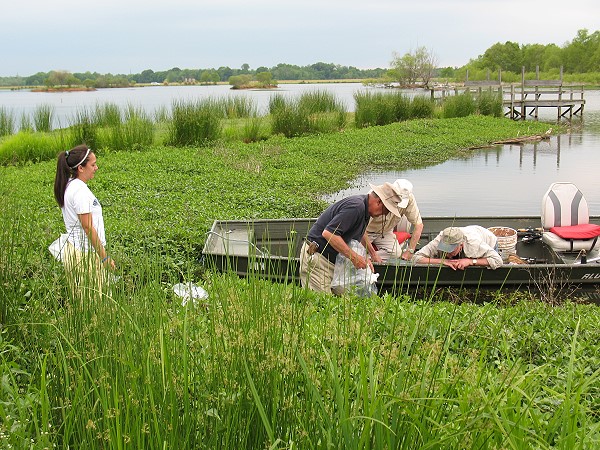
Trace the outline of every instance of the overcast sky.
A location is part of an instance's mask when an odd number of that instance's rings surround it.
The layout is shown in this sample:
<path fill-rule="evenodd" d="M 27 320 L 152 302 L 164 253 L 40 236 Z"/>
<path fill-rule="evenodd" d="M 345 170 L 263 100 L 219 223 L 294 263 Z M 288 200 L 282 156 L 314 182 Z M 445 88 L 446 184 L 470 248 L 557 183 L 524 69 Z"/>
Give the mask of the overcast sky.
<path fill-rule="evenodd" d="M 439 66 L 461 66 L 481 54 L 494 43 L 510 41 L 522 44 L 538 43 L 563 45 L 574 38 L 578 30 L 585 28 L 591 33 L 600 29 L 600 2 L 596 0 L 580 0 L 569 2 L 554 0 L 434 0 L 416 1 L 394 0 L 223 0 L 6 0 L 0 9 L 0 76 L 26 76 L 52 70 L 121 74 L 138 73 L 146 69 L 161 71 L 176 67 L 187 69 L 228 67 L 239 68 L 246 62 L 253 69 L 287 63 L 301 66 L 322 62 L 365 68 L 388 67 L 395 51 L 401 55 L 423 45 L 435 55 Z"/>

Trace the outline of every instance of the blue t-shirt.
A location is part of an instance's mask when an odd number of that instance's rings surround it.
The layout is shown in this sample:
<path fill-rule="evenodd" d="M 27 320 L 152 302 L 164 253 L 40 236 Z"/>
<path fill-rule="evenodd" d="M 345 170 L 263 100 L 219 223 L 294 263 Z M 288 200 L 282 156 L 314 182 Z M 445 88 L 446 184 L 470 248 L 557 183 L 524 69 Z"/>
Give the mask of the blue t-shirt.
<path fill-rule="evenodd" d="M 360 242 L 364 234 L 370 217 L 368 211 L 368 195 L 355 195 L 343 199 L 329 206 L 319 217 L 315 223 L 311 228 L 307 236 L 308 240 L 317 242 L 319 245 L 318 251 L 330 261 L 335 263 L 335 260 L 338 253 L 327 241 L 322 235 L 323 231 L 327 230 L 332 233 L 341 236 L 348 245 L 352 238 Z"/>

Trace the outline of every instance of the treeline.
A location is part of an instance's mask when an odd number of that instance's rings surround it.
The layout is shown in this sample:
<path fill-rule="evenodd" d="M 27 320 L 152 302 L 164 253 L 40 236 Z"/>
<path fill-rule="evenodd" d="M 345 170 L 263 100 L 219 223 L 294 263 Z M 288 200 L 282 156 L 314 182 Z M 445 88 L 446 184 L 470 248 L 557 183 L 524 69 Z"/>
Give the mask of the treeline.
<path fill-rule="evenodd" d="M 561 47 L 555 44 L 527 44 L 521 45 L 514 42 L 496 43 L 475 59 L 470 60 L 468 64 L 458 69 L 447 68 L 439 71 L 440 76 L 451 78 L 460 78 L 464 81 L 464 74 L 468 68 L 470 76 L 478 72 L 488 71 L 495 72 L 499 71 L 520 74 L 524 66 L 526 72 L 535 72 L 538 67 L 541 72 L 558 74 L 562 67 L 564 74 L 587 74 L 600 72 L 600 31 L 596 31 L 590 34 L 587 29 L 580 29 L 572 41 L 567 42 Z"/>
<path fill-rule="evenodd" d="M 361 69 L 354 67 L 321 62 L 305 66 L 300 66 L 282 63 L 270 68 L 262 66 L 252 70 L 248 64 L 244 64 L 239 69 L 227 67 L 200 69 L 181 69 L 177 67 L 164 71 L 155 71 L 147 69 L 138 74 L 101 74 L 96 72 L 74 73 L 53 71 L 41 72 L 25 77 L 0 77 L 0 86 L 35 86 L 80 85 L 98 88 L 127 86 L 138 83 L 195 83 L 208 84 L 229 81 L 231 77 L 250 76 L 255 78 L 260 74 L 270 74 L 272 80 L 329 80 L 352 79 L 393 79 L 402 80 L 405 72 L 414 73 L 414 65 L 419 59 L 416 54 L 408 53 L 403 56 L 399 55 L 391 62 L 389 68 Z M 494 44 L 481 55 L 461 67 L 436 67 L 434 51 L 426 50 L 427 77 L 442 78 L 459 82 L 464 81 L 467 69 L 469 72 L 469 79 L 480 79 L 490 72 L 503 71 L 503 80 L 511 81 L 510 73 L 516 78 L 524 66 L 527 73 L 535 72 L 537 68 L 546 75 L 557 75 L 562 67 L 567 79 L 575 77 L 583 81 L 587 79 L 594 81 L 600 73 L 600 30 L 590 34 L 587 29 L 580 29 L 572 41 L 568 41 L 561 47 L 555 44 L 520 44 L 510 41 Z"/>
<path fill-rule="evenodd" d="M 33 75 L 25 77 L 0 77 L 0 85 L 7 86 L 81 85 L 92 87 L 114 87 L 125 86 L 136 83 L 184 83 L 192 80 L 199 83 L 205 83 L 228 82 L 231 76 L 249 75 L 254 76 L 263 73 L 270 73 L 273 79 L 282 80 L 330 80 L 353 79 L 380 78 L 387 69 L 360 69 L 350 66 L 345 66 L 329 63 L 319 62 L 308 66 L 300 66 L 281 63 L 271 68 L 263 67 L 252 69 L 245 63 L 240 69 L 225 67 L 202 69 L 181 69 L 177 67 L 164 71 L 145 70 L 138 74 L 101 74 L 96 72 L 74 73 L 52 71 L 48 72 L 39 72 Z"/>

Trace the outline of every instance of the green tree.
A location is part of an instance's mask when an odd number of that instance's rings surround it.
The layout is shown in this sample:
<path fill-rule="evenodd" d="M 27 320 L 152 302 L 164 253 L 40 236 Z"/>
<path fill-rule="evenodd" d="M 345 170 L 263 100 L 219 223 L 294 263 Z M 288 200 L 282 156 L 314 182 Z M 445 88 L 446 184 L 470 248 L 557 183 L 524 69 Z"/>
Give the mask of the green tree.
<path fill-rule="evenodd" d="M 508 41 L 505 44 L 497 43 L 488 48 L 478 60 L 478 65 L 480 69 L 488 69 L 494 72 L 500 70 L 507 71 L 511 71 L 516 73 L 520 73 L 523 65 L 523 57 L 519 44 Z"/>
<path fill-rule="evenodd" d="M 237 75 L 231 76 L 228 80 L 233 89 L 239 89 L 247 86 L 252 80 L 252 76 L 248 74 L 240 74 L 242 75 Z"/>
<path fill-rule="evenodd" d="M 394 58 L 390 64 L 391 68 L 390 75 L 396 78 L 401 84 L 410 85 L 420 81 L 427 87 L 434 73 L 436 62 L 436 58 L 433 53 L 428 50 L 423 46 L 417 48 L 414 52 L 409 52 L 401 56 L 394 51 Z"/>
<path fill-rule="evenodd" d="M 598 63 L 600 56 L 599 50 L 600 46 L 600 32 L 596 31 L 590 35 L 587 29 L 582 29 L 577 32 L 577 36 L 569 43 L 566 46 L 563 51 L 563 55 L 564 71 L 572 73 L 582 73 L 600 70 Z"/>
<path fill-rule="evenodd" d="M 272 75 L 271 73 L 267 71 L 268 72 L 261 72 L 256 74 L 256 80 L 263 86 L 268 86 L 272 85 Z"/>
<path fill-rule="evenodd" d="M 220 81 L 220 79 L 219 75 L 216 70 L 212 69 L 208 70 L 204 70 L 201 75 L 200 78 L 200 82 L 203 84 L 215 84 Z"/>

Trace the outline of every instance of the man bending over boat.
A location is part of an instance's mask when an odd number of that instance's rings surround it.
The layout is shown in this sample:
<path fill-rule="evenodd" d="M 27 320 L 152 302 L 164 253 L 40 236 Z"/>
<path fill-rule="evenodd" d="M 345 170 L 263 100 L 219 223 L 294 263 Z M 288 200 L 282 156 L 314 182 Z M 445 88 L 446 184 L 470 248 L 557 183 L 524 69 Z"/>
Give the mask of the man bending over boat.
<path fill-rule="evenodd" d="M 352 239 L 362 242 L 365 248 L 369 248 L 365 231 L 370 218 L 380 216 L 390 212 L 399 217 L 398 203 L 402 201 L 389 182 L 378 186 L 371 185 L 372 191 L 365 195 L 357 195 L 348 197 L 333 204 L 324 211 L 309 231 L 300 253 L 300 278 L 302 286 L 317 291 L 330 293 L 337 254 L 341 253 L 348 258 L 357 269 L 373 268 L 371 261 L 355 252 L 348 245 Z"/>
<path fill-rule="evenodd" d="M 492 232 L 485 228 L 477 225 L 462 227 L 449 227 L 440 232 L 433 241 L 429 243 L 414 255 L 413 261 L 418 264 L 443 264 L 455 270 L 462 270 L 470 266 L 486 266 L 492 269 L 496 269 L 503 264 L 502 258 L 497 251 L 497 238 Z"/>
<path fill-rule="evenodd" d="M 424 226 L 413 192 L 413 186 L 411 182 L 405 179 L 397 179 L 392 185 L 394 189 L 401 199 L 398 205 L 400 216 L 397 216 L 391 213 L 371 218 L 367 228 L 369 242 L 376 248 L 369 248 L 369 252 L 372 256 L 373 262 L 386 262 L 391 258 L 411 260 L 414 254 Z M 405 250 L 399 241 L 395 231 L 401 231 L 396 229 L 402 218 L 403 215 L 412 226 L 412 234 Z"/>

